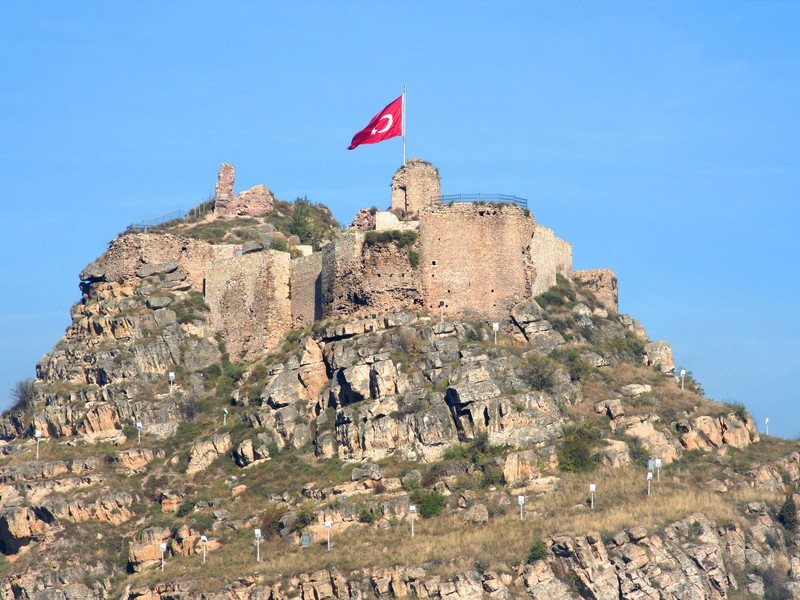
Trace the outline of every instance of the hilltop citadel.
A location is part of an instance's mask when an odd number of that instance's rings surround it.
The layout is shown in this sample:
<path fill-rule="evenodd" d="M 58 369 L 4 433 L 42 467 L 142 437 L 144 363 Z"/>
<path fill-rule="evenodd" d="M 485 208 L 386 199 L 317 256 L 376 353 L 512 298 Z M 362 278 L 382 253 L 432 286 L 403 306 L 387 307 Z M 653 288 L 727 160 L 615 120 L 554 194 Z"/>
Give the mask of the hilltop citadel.
<path fill-rule="evenodd" d="M 440 174 L 432 164 L 420 159 L 410 159 L 394 173 L 391 184 L 391 206 L 389 211 L 361 209 L 352 225 L 315 253 L 309 245 L 295 245 L 295 255 L 265 248 L 260 244 L 202 244 L 162 234 L 125 235 L 113 241 L 107 253 L 80 275 L 85 282 L 122 282 L 145 264 L 173 261 L 186 273 L 192 290 L 201 291 L 210 307 L 215 328 L 222 333 L 233 356 L 249 356 L 273 348 L 292 328 L 304 326 L 320 320 L 387 311 L 402 307 L 418 308 L 451 319 L 465 316 L 492 321 L 507 321 L 514 306 L 555 286 L 558 275 L 583 282 L 612 313 L 617 311 L 617 280 L 609 269 L 572 271 L 572 246 L 537 221 L 527 208 L 510 203 L 484 202 L 442 202 Z M 262 215 L 274 209 L 274 197 L 264 184 L 235 195 L 233 166 L 224 163 L 217 179 L 213 218 Z M 391 232 L 409 232 L 400 244 L 391 238 Z"/>

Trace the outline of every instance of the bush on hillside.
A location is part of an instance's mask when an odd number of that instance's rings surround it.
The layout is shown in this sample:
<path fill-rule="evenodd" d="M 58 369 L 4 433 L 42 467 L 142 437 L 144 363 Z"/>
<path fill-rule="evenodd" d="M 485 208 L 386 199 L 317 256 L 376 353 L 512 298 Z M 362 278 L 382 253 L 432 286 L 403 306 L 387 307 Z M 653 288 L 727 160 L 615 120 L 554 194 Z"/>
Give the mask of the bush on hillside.
<path fill-rule="evenodd" d="M 565 430 L 562 438 L 557 446 L 557 452 L 561 471 L 578 473 L 592 471 L 597 465 L 596 451 L 599 443 L 600 433 L 594 422 L 590 421 L 583 421 L 582 423 L 568 426 Z"/>
<path fill-rule="evenodd" d="M 549 357 L 530 354 L 526 359 L 521 370 L 521 378 L 534 389 L 540 391 L 552 391 L 556 383 L 557 364 Z"/>
<path fill-rule="evenodd" d="M 544 541 L 540 539 L 535 539 L 531 546 L 527 557 L 526 562 L 530 564 L 538 560 L 544 560 L 547 556 L 548 549 Z"/>
<path fill-rule="evenodd" d="M 798 523 L 797 508 L 793 498 L 793 494 L 789 493 L 779 511 L 777 516 L 778 520 L 783 526 L 786 531 L 792 533 L 796 531 Z"/>

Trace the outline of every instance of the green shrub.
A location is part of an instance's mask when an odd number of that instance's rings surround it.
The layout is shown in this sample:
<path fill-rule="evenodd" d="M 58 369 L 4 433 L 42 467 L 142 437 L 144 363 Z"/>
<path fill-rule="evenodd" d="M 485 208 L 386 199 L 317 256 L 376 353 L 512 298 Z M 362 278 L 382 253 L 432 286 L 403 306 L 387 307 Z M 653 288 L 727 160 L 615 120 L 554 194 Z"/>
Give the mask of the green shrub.
<path fill-rule="evenodd" d="M 549 357 L 530 354 L 526 359 L 521 370 L 521 376 L 524 381 L 530 385 L 533 389 L 541 391 L 551 391 L 556 383 L 557 364 Z"/>
<path fill-rule="evenodd" d="M 744 404 L 736 402 L 731 403 L 725 403 L 725 406 L 739 418 L 740 420 L 745 421 L 751 418 L 749 413 L 747 409 Z"/>
<path fill-rule="evenodd" d="M 298 510 L 295 523 L 296 529 L 300 530 L 304 528 L 310 524 L 314 521 L 316 517 L 315 513 L 313 509 L 310 505 L 304 505 Z"/>
<path fill-rule="evenodd" d="M 482 474 L 481 483 L 482 487 L 498 486 L 502 486 L 506 483 L 503 471 L 501 468 L 496 465 L 490 464 L 485 464 L 482 468 Z"/>
<path fill-rule="evenodd" d="M 366 507 L 361 507 L 358 512 L 358 521 L 362 523 L 369 524 L 373 524 L 377 519 L 376 515 L 370 508 Z"/>
<path fill-rule="evenodd" d="M 593 421 L 584 421 L 576 425 L 571 425 L 565 428 L 563 436 L 557 446 L 557 453 L 561 470 L 567 472 L 588 472 L 593 470 L 597 464 L 596 450 L 599 443 L 600 433 Z"/>
<path fill-rule="evenodd" d="M 283 511 L 274 505 L 269 505 L 265 510 L 260 519 L 260 527 L 262 534 L 267 540 L 279 538 L 280 528 L 279 522 L 283 516 Z"/>
<path fill-rule="evenodd" d="M 447 504 L 445 497 L 437 492 L 429 491 L 418 491 L 414 493 L 413 498 L 417 504 L 417 509 L 421 517 L 426 518 L 430 518 L 439 514 L 443 511 Z"/>
<path fill-rule="evenodd" d="M 194 509 L 195 505 L 193 501 L 189 500 L 184 500 L 179 506 L 176 512 L 176 516 L 179 518 L 182 518 L 191 513 Z"/>
<path fill-rule="evenodd" d="M 419 253 L 414 250 L 409 250 L 408 257 L 409 263 L 411 267 L 416 269 L 419 264 Z"/>
<path fill-rule="evenodd" d="M 586 361 L 582 358 L 580 352 L 574 348 L 569 350 L 557 350 L 550 355 L 553 359 L 564 364 L 572 381 L 577 382 L 582 380 L 595 369 Z"/>
<path fill-rule="evenodd" d="M 628 444 L 629 453 L 632 464 L 640 466 L 646 464 L 650 457 L 649 450 L 636 440 L 631 440 Z"/>
<path fill-rule="evenodd" d="M 273 237 L 270 242 L 269 248 L 273 250 L 284 252 L 289 252 L 290 250 L 288 242 L 286 240 L 280 239 Z"/>
<path fill-rule="evenodd" d="M 779 511 L 777 516 L 778 520 L 783 526 L 786 531 L 792 533 L 796 531 L 798 522 L 796 505 L 793 498 L 793 494 L 789 493 Z"/>
<path fill-rule="evenodd" d="M 548 549 L 544 541 L 540 539 L 535 539 L 531 546 L 526 560 L 529 564 L 534 562 L 538 560 L 543 560 L 547 557 L 548 553 Z"/>
<path fill-rule="evenodd" d="M 400 231 L 396 230 L 378 231 L 372 231 L 365 232 L 365 243 L 371 245 L 395 243 L 399 247 L 403 247 L 412 246 L 416 241 L 417 237 L 417 233 L 413 231 Z"/>

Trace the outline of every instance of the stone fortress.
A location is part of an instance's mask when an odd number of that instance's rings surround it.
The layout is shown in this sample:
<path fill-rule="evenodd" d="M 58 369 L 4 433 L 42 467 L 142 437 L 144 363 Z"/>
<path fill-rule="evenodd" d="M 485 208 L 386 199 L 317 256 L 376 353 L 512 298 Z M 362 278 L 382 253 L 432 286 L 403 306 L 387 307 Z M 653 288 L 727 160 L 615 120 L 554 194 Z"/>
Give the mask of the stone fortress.
<path fill-rule="evenodd" d="M 102 271 L 104 279 L 122 280 L 144 264 L 172 259 L 186 272 L 194 290 L 202 292 L 211 310 L 212 327 L 223 334 L 232 356 L 252 356 L 275 347 L 292 328 L 307 326 L 315 321 L 390 311 L 401 307 L 422 309 L 448 319 L 463 318 L 506 322 L 514 305 L 533 298 L 556 284 L 557 275 L 581 280 L 610 311 L 617 311 L 617 281 L 611 270 L 572 271 L 571 245 L 537 222 L 529 210 L 513 204 L 474 202 L 442 203 L 440 174 L 432 164 L 420 159 L 411 159 L 395 173 L 391 183 L 391 208 L 387 211 L 362 209 L 337 238 L 314 253 L 309 246 L 298 246 L 294 254 L 254 246 L 213 245 L 168 234 L 145 234 L 122 236 L 113 242 L 108 252 L 84 272 Z M 214 212 L 216 216 L 264 215 L 273 209 L 274 197 L 264 184 L 235 195 L 233 166 L 224 163 L 218 175 Z M 399 232 L 407 232 L 404 244 L 397 241 Z"/>

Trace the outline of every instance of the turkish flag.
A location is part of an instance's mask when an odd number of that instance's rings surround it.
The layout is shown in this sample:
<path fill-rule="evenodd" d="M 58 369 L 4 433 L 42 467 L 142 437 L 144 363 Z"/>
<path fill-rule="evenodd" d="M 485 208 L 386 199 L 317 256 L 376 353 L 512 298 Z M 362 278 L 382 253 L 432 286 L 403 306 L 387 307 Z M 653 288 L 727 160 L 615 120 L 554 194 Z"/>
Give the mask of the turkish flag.
<path fill-rule="evenodd" d="M 360 131 L 354 136 L 348 149 L 352 150 L 359 145 L 375 143 L 394 137 L 403 135 L 403 95 L 392 102 L 376 115 L 372 119 L 366 127 Z"/>

